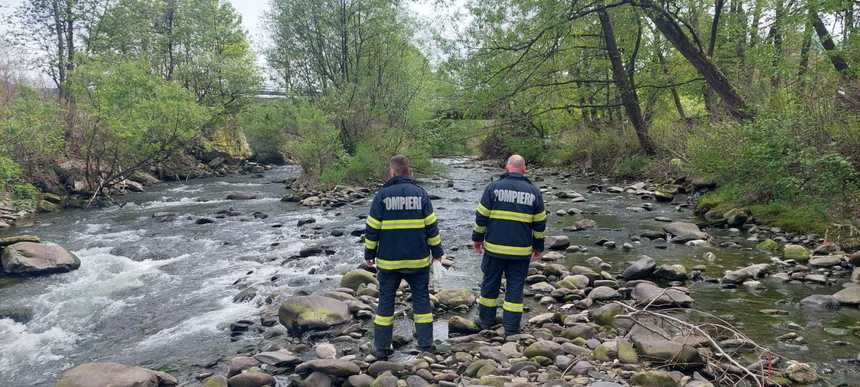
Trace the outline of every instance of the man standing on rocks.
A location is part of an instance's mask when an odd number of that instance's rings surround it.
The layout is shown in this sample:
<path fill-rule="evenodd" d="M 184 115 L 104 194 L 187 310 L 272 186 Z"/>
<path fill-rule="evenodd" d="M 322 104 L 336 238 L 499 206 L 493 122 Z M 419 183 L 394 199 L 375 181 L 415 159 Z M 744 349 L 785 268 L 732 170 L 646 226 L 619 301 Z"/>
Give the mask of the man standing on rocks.
<path fill-rule="evenodd" d="M 433 319 L 429 295 L 429 285 L 431 258 L 441 259 L 443 252 L 435 213 L 428 195 L 412 178 L 408 159 L 400 154 L 390 159 L 389 172 L 391 177 L 374 197 L 367 221 L 365 241 L 365 258 L 369 266 L 378 268 L 379 296 L 378 310 L 374 322 L 375 328 L 374 337 L 375 357 L 385 359 L 393 352 L 391 348 L 393 330 L 396 292 L 402 280 L 406 280 L 411 290 L 415 327 L 419 350 L 431 352 L 433 337 Z"/>
<path fill-rule="evenodd" d="M 484 274 L 479 301 L 479 325 L 486 330 L 495 324 L 502 276 L 506 279 L 505 301 L 502 305 L 503 313 L 503 324 L 506 336 L 519 333 L 523 310 L 523 291 L 530 261 L 537 261 L 544 249 L 544 234 L 547 217 L 541 192 L 525 176 L 525 160 L 520 155 L 513 155 L 507 161 L 505 174 L 486 188 L 476 211 L 476 219 L 472 238 L 476 253 L 484 253 L 481 267 Z"/>

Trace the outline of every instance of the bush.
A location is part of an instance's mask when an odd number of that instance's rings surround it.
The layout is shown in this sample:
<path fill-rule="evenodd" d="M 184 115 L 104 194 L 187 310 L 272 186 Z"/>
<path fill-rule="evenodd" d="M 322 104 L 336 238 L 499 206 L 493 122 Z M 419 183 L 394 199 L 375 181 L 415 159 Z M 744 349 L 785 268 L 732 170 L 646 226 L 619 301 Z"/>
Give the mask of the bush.
<path fill-rule="evenodd" d="M 283 123 L 290 118 L 290 103 L 283 100 L 278 99 L 258 101 L 247 108 L 239 115 L 240 126 L 246 135 L 253 152 L 255 160 L 270 163 L 282 163 L 284 159 L 284 146 L 286 142 L 286 131 Z"/>
<path fill-rule="evenodd" d="M 15 162 L 9 158 L 0 154 L 0 193 L 11 191 L 12 185 L 21 177 L 21 167 Z"/>
<path fill-rule="evenodd" d="M 23 173 L 30 177 L 34 177 L 43 170 L 48 169 L 55 159 L 63 153 L 64 147 L 64 128 L 61 118 L 61 109 L 55 102 L 44 100 L 35 90 L 22 86 L 15 97 L 0 113 L 0 151 L 15 160 L 21 167 Z"/>
<path fill-rule="evenodd" d="M 377 135 L 368 138 L 357 144 L 353 155 L 341 157 L 340 161 L 330 169 L 324 172 L 321 180 L 327 184 L 350 183 L 363 183 L 384 180 L 388 177 L 388 162 L 391 156 L 398 154 L 402 154 L 408 157 L 413 171 L 417 173 L 431 173 L 435 171 L 431 159 L 429 147 L 417 138 L 411 138 L 401 130 L 389 129 L 380 131 Z"/>
<path fill-rule="evenodd" d="M 340 161 L 345 155 L 340 139 L 338 130 L 330 124 L 324 113 L 306 100 L 299 98 L 293 98 L 279 103 L 273 122 L 280 126 L 279 136 L 272 140 L 274 142 L 283 135 L 284 142 L 281 148 L 285 154 L 296 161 L 304 170 L 303 178 L 307 182 L 319 182 L 322 175 Z"/>

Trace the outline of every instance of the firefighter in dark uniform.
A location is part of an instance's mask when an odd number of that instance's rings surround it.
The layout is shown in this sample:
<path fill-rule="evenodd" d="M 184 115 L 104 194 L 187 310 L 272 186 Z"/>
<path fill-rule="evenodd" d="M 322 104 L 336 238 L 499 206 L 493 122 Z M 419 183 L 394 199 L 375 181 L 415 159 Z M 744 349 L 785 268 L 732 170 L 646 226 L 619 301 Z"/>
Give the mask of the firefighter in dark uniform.
<path fill-rule="evenodd" d="M 530 262 L 538 259 L 544 249 L 544 234 L 547 217 L 541 192 L 525 176 L 525 161 L 520 155 L 512 155 L 506 163 L 506 173 L 486 188 L 476 211 L 476 219 L 472 238 L 476 253 L 484 253 L 482 261 L 483 280 L 479 302 L 479 325 L 485 330 L 495 324 L 502 276 L 506 279 L 505 299 L 501 305 L 503 310 L 503 325 L 506 336 L 519 333 L 523 310 L 523 292 Z"/>
<path fill-rule="evenodd" d="M 441 259 L 443 252 L 436 217 L 429 197 L 423 188 L 419 187 L 411 176 L 408 160 L 405 156 L 397 155 L 390 160 L 390 178 L 375 196 L 367 220 L 365 243 L 365 258 L 369 266 L 377 268 L 379 284 L 379 301 L 377 314 L 374 320 L 374 353 L 377 358 L 385 359 L 393 352 L 391 348 L 395 307 L 395 295 L 403 279 L 408 283 L 412 294 L 413 318 L 419 351 L 432 351 L 433 335 L 433 318 L 429 295 L 429 286 L 431 259 Z"/>

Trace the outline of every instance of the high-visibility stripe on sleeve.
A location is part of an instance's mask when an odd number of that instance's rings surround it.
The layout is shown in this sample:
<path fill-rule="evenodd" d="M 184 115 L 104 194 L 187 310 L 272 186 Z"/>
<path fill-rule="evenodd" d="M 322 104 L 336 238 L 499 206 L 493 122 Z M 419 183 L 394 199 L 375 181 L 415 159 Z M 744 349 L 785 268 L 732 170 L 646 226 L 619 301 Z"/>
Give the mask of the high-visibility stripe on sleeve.
<path fill-rule="evenodd" d="M 431 213 L 431 214 L 424 218 L 424 224 L 426 225 L 430 225 L 436 222 L 437 222 L 437 218 L 435 214 L 436 213 Z"/>
<path fill-rule="evenodd" d="M 485 227 L 487 226 L 482 226 L 475 224 L 473 228 L 474 231 L 481 234 L 486 233 L 487 228 Z"/>
<path fill-rule="evenodd" d="M 533 238 L 538 239 L 543 239 L 545 236 L 545 232 L 543 232 L 533 231 Z"/>
<path fill-rule="evenodd" d="M 514 303 L 506 301 L 505 301 L 502 306 L 503 310 L 510 312 L 519 313 L 523 313 L 524 309 L 524 308 L 523 304 L 519 303 Z"/>
<path fill-rule="evenodd" d="M 378 241 L 376 241 L 365 238 L 364 244 L 365 242 L 365 247 L 370 250 L 374 250 L 376 249 L 378 245 Z"/>
<path fill-rule="evenodd" d="M 486 307 L 493 308 L 497 307 L 498 303 L 497 299 L 482 297 L 480 297 L 478 301 L 479 304 Z"/>
<path fill-rule="evenodd" d="M 429 246 L 437 246 L 441 244 L 442 240 L 440 235 L 437 235 L 433 237 L 427 239 L 427 242 Z"/>
<path fill-rule="evenodd" d="M 484 206 L 484 205 L 479 203 L 479 204 L 476 210 L 477 212 L 478 213 L 483 216 L 488 217 L 490 216 L 491 211 Z"/>
<path fill-rule="evenodd" d="M 431 257 L 428 257 L 420 259 L 410 260 L 388 260 L 377 258 L 376 261 L 377 267 L 384 270 L 413 269 L 417 269 L 424 268 L 430 266 L 431 261 Z"/>
<path fill-rule="evenodd" d="M 393 326 L 394 318 L 393 316 L 386 316 L 376 315 L 374 322 L 376 325 L 385 327 L 392 326 Z"/>
<path fill-rule="evenodd" d="M 417 324 L 426 324 L 433 323 L 433 314 L 431 313 L 428 313 L 424 314 L 414 314 L 414 322 Z"/>
<path fill-rule="evenodd" d="M 484 248 L 488 251 L 492 253 L 505 255 L 522 256 L 527 256 L 532 254 L 532 247 L 530 246 L 525 247 L 515 246 L 510 246 L 494 244 L 486 241 L 484 243 Z"/>
<path fill-rule="evenodd" d="M 367 216 L 367 225 L 375 229 L 380 229 L 382 226 L 382 222 L 378 220 L 371 216 Z"/>
<path fill-rule="evenodd" d="M 538 213 L 533 215 L 533 220 L 534 222 L 538 222 L 543 221 L 547 219 L 547 215 L 546 211 L 542 211 Z"/>

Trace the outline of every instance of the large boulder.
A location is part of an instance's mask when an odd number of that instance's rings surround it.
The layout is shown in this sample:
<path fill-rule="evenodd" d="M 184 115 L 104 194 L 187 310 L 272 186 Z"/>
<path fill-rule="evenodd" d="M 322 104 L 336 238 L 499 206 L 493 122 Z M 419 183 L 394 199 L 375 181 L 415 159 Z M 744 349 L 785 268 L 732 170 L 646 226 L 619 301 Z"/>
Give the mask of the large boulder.
<path fill-rule="evenodd" d="M 129 366 L 115 363 L 85 363 L 64 372 L 56 384 L 56 387 L 103 387 L 107 386 L 114 387 L 172 387 L 178 384 L 177 379 L 166 373 L 133 366 Z"/>
<path fill-rule="evenodd" d="M 341 278 L 340 286 L 354 290 L 358 290 L 362 285 L 373 284 L 378 285 L 378 281 L 373 273 L 365 270 L 360 269 L 358 270 L 351 271 L 343 275 L 342 280 Z"/>
<path fill-rule="evenodd" d="M 26 242 L 30 242 L 37 243 L 42 242 L 38 236 L 28 235 L 18 235 L 16 236 L 4 237 L 0 237 L 0 249 L 7 246 L 17 243 Z"/>
<path fill-rule="evenodd" d="M 569 237 L 561 235 L 563 236 L 550 236 L 546 238 L 545 243 L 545 248 L 548 250 L 556 250 L 558 251 L 567 249 L 570 245 Z"/>
<path fill-rule="evenodd" d="M 656 266 L 656 263 L 654 259 L 646 255 L 641 255 L 639 259 L 626 268 L 622 274 L 623 279 L 627 281 L 648 278 L 653 273 Z"/>
<path fill-rule="evenodd" d="M 275 386 L 277 383 L 273 376 L 263 372 L 257 371 L 248 371 L 236 375 L 229 378 L 228 383 L 229 387 L 254 387 Z"/>
<path fill-rule="evenodd" d="M 736 208 L 731 210 L 730 210 L 723 214 L 723 218 L 724 218 L 728 226 L 733 227 L 740 227 L 744 225 L 748 221 L 750 217 L 746 210 Z"/>
<path fill-rule="evenodd" d="M 20 242 L 4 247 L 0 260 L 4 271 L 9 274 L 28 275 L 39 275 L 68 272 L 79 268 L 81 263 L 79 258 L 59 245 L 51 243 Z"/>
<path fill-rule="evenodd" d="M 673 236 L 671 241 L 677 243 L 684 243 L 693 240 L 704 240 L 708 238 L 708 234 L 704 232 L 696 225 L 692 223 L 682 222 L 672 222 L 662 227 L 664 231 Z"/>
<path fill-rule="evenodd" d="M 470 307 L 475 303 L 476 297 L 474 293 L 467 289 L 444 289 L 436 294 L 436 298 L 440 304 L 449 308 L 453 308 L 461 306 L 465 306 Z"/>
<path fill-rule="evenodd" d="M 685 292 L 677 288 L 662 288 L 650 282 L 640 282 L 634 288 L 631 294 L 632 298 L 640 305 L 664 306 L 679 307 L 688 307 L 693 303 L 693 299 Z"/>
<path fill-rule="evenodd" d="M 702 367 L 704 362 L 699 352 L 691 345 L 680 343 L 667 338 L 672 336 L 666 334 L 661 336 L 655 332 L 665 333 L 658 327 L 654 326 L 650 326 L 646 328 L 640 325 L 635 325 L 630 332 L 630 338 L 639 355 L 645 360 L 667 363 L 679 369 L 693 369 Z"/>
<path fill-rule="evenodd" d="M 320 296 L 293 296 L 287 298 L 281 305 L 279 309 L 279 322 L 290 330 L 301 331 L 312 329 L 324 329 L 350 321 L 351 317 L 347 303 L 332 298 Z"/>

